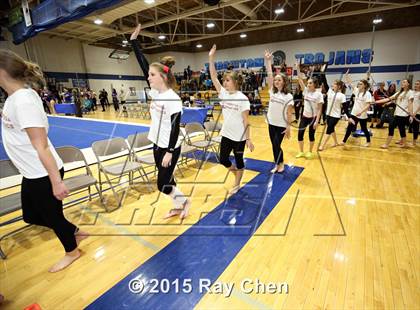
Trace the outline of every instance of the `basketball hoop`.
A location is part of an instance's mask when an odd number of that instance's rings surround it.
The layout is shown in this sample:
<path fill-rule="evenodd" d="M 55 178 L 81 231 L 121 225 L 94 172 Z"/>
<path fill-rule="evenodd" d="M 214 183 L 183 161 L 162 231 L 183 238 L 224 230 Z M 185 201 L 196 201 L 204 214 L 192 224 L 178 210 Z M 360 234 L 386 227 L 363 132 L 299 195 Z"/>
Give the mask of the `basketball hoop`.
<path fill-rule="evenodd" d="M 125 50 L 114 49 L 111 53 L 110 52 L 109 58 L 113 59 L 117 59 L 118 64 L 119 63 L 122 63 L 122 60 L 127 60 L 129 56 L 130 52 Z"/>

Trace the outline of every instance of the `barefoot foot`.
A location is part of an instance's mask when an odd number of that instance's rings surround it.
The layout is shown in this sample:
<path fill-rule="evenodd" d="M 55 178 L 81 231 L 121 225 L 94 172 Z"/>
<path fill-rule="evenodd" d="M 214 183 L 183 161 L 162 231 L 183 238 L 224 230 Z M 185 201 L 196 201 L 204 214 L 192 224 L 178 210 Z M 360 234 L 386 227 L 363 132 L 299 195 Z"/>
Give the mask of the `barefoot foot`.
<path fill-rule="evenodd" d="M 80 257 L 80 253 L 78 249 L 75 250 L 71 252 L 75 252 L 72 254 L 66 253 L 66 255 L 59 261 L 53 266 L 49 269 L 49 272 L 54 273 L 60 271 L 64 269 L 70 265 L 76 260 Z"/>
<path fill-rule="evenodd" d="M 185 200 L 183 208 L 180 214 L 180 218 L 183 219 L 187 217 L 189 213 L 189 210 L 191 206 L 191 201 L 188 199 L 186 199 L 186 202 Z"/>

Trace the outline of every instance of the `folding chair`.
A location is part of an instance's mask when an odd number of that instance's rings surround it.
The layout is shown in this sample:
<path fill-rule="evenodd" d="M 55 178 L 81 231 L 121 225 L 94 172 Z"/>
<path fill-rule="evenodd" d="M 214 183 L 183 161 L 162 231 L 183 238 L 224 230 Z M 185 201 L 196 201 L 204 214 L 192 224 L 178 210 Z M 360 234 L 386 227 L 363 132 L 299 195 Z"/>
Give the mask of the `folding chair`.
<path fill-rule="evenodd" d="M 114 138 L 105 140 L 97 141 L 92 144 L 92 149 L 97 159 L 98 166 L 99 184 L 100 189 L 102 192 L 102 184 L 101 173 L 103 173 L 106 179 L 106 181 L 109 185 L 118 204 L 117 208 L 121 207 L 123 196 L 120 199 L 115 189 L 116 186 L 112 185 L 112 180 L 116 179 L 118 175 L 120 181 L 122 176 L 127 174 L 129 177 L 129 185 L 133 185 L 133 180 L 132 176 L 136 170 L 142 175 L 141 168 L 141 164 L 131 160 L 131 155 L 130 150 L 124 138 Z M 117 157 L 118 155 L 126 157 L 126 160 L 120 161 L 116 163 L 105 165 L 103 161 L 112 157 Z M 115 176 L 111 180 L 110 176 Z"/>
<path fill-rule="evenodd" d="M 73 195 L 79 193 L 83 191 L 88 190 L 89 197 L 89 201 L 92 201 L 91 186 L 95 187 L 99 196 L 101 204 L 107 212 L 109 211 L 103 199 L 102 192 L 98 186 L 96 178 L 94 178 L 90 168 L 81 150 L 75 147 L 71 146 L 65 146 L 56 148 L 58 154 L 65 164 L 74 163 L 83 163 L 86 173 L 79 174 L 65 179 L 63 181 L 69 191 Z"/>
<path fill-rule="evenodd" d="M 218 154 L 216 146 L 216 142 L 209 140 L 209 138 L 206 131 L 202 126 L 200 123 L 192 122 L 194 123 L 190 123 L 186 124 L 185 128 L 186 136 L 186 141 L 188 145 L 195 147 L 204 151 L 205 155 L 209 149 L 212 149 L 215 153 L 218 160 L 219 160 Z M 192 140 L 191 138 L 193 137 L 200 136 L 204 134 L 204 139 L 198 139 Z"/>
<path fill-rule="evenodd" d="M 151 189 L 151 183 L 143 166 L 144 164 L 148 167 L 153 167 L 154 175 L 156 172 L 156 167 L 154 158 L 153 154 L 140 155 L 139 152 L 146 150 L 150 150 L 153 146 L 152 142 L 148 138 L 148 132 L 141 132 L 143 133 L 138 133 L 127 136 L 127 141 L 130 148 L 132 160 L 133 160 L 141 164 L 140 167 Z"/>

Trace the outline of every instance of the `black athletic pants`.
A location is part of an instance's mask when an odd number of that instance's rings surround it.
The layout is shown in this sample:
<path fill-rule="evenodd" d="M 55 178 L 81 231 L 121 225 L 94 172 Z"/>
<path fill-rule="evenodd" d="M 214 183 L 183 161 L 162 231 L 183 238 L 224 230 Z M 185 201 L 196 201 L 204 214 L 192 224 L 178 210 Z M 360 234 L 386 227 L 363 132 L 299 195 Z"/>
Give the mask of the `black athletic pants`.
<path fill-rule="evenodd" d="M 413 130 L 413 139 L 416 140 L 417 140 L 419 132 L 419 122 L 415 120 L 414 119 L 412 124 Z M 420 114 L 418 114 L 417 113 L 416 117 L 419 121 L 420 119 Z"/>
<path fill-rule="evenodd" d="M 287 128 L 281 127 L 280 127 L 269 124 L 269 132 L 270 138 L 272 145 L 272 149 L 275 163 L 278 165 L 284 162 L 283 149 L 282 151 L 281 144 L 285 135 L 284 133 L 286 129 Z"/>
<path fill-rule="evenodd" d="M 153 152 L 156 166 L 158 170 L 158 178 L 157 182 L 158 190 L 164 194 L 169 195 L 172 191 L 172 186 L 176 186 L 176 183 L 173 177 L 173 173 L 179 158 L 181 150 L 181 147 L 176 148 L 172 154 L 172 161 L 168 167 L 162 167 L 162 161 L 168 149 L 166 148 L 161 148 L 154 144 Z"/>
<path fill-rule="evenodd" d="M 310 118 L 308 118 L 302 115 L 299 125 L 298 137 L 298 141 L 303 141 L 304 139 L 304 134 L 307 126 L 309 125 L 309 138 L 310 142 L 314 142 L 315 140 L 315 130 L 313 127 L 314 124 L 316 120 L 316 117 Z"/>
<path fill-rule="evenodd" d="M 368 143 L 370 143 L 370 134 L 367 128 L 367 119 L 360 119 L 357 117 L 353 115 L 349 116 L 354 120 L 355 124 L 353 124 L 349 123 L 344 137 L 343 142 L 346 142 L 350 136 L 352 132 L 356 130 L 357 126 L 357 125 L 360 121 L 361 128 L 366 138 Z"/>
<path fill-rule="evenodd" d="M 333 117 L 331 116 L 327 116 L 327 129 L 326 134 L 329 135 L 330 135 L 335 132 L 335 127 L 340 119 L 340 118 Z"/>
<path fill-rule="evenodd" d="M 406 137 L 406 125 L 408 125 L 409 121 L 409 116 L 404 117 L 400 116 L 394 116 L 394 117 L 393 121 L 389 124 L 388 133 L 389 136 L 393 136 L 394 134 L 394 130 L 397 126 L 398 127 L 401 139 Z"/>
<path fill-rule="evenodd" d="M 35 179 L 28 179 L 23 177 L 21 185 L 21 195 L 23 218 L 26 223 L 38 225 L 47 227 L 53 230 L 62 244 L 66 252 L 70 252 L 76 249 L 77 245 L 75 237 L 75 232 L 77 231 L 77 227 L 71 223 L 64 217 L 63 210 L 63 202 L 55 198 L 49 176 Z M 59 170 L 62 178 L 64 175 L 64 169 Z"/>
<path fill-rule="evenodd" d="M 243 159 L 244 152 L 246 141 L 247 140 L 241 141 L 234 141 L 225 137 L 222 137 L 220 148 L 220 163 L 226 167 L 227 168 L 231 168 L 232 164 L 229 158 L 231 152 L 233 151 L 237 168 L 238 169 L 242 169 L 245 167 Z"/>

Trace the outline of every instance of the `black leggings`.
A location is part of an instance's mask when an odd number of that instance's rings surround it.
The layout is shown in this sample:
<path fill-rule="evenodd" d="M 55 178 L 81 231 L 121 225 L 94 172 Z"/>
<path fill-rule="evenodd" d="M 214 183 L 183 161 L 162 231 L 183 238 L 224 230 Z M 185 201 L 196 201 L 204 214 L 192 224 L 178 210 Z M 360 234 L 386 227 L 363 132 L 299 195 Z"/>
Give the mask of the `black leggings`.
<path fill-rule="evenodd" d="M 412 124 L 413 132 L 413 139 L 416 140 L 417 140 L 419 132 L 419 122 L 414 119 Z M 419 121 L 420 119 L 420 114 L 418 114 L 417 113 L 416 117 Z"/>
<path fill-rule="evenodd" d="M 335 132 L 335 127 L 338 122 L 341 119 L 339 118 L 334 117 L 330 116 L 327 116 L 327 129 L 326 134 L 329 135 L 330 135 Z"/>
<path fill-rule="evenodd" d="M 281 146 L 281 144 L 285 135 L 284 132 L 287 129 L 283 127 L 280 127 L 269 124 L 269 132 L 270 138 L 272 145 L 272 149 L 275 163 L 278 165 L 284 162 L 283 152 Z"/>
<path fill-rule="evenodd" d="M 388 130 L 388 134 L 389 136 L 393 136 L 394 134 L 394 130 L 397 126 L 398 127 L 401 139 L 406 137 L 406 125 L 408 124 L 409 116 L 405 117 L 399 116 L 394 116 L 394 118 L 392 122 L 390 124 Z"/>
<path fill-rule="evenodd" d="M 162 167 L 162 161 L 168 149 L 166 148 L 161 148 L 154 144 L 153 152 L 156 166 L 158 170 L 158 178 L 157 182 L 158 190 L 164 194 L 169 195 L 172 191 L 172 187 L 177 185 L 173 177 L 173 173 L 179 158 L 181 150 L 181 147 L 176 148 L 172 154 L 172 161 L 168 167 Z"/>
<path fill-rule="evenodd" d="M 365 136 L 368 143 L 370 143 L 370 134 L 367 128 L 367 119 L 360 119 L 357 117 L 353 115 L 350 115 L 350 117 L 354 120 L 355 124 L 353 124 L 349 123 L 344 137 L 343 142 L 346 142 L 350 136 L 352 132 L 356 130 L 357 129 L 357 125 L 360 121 L 361 128 Z"/>
<path fill-rule="evenodd" d="M 308 118 L 302 115 L 299 125 L 298 140 L 299 141 L 303 141 L 304 137 L 304 134 L 307 126 L 309 125 L 309 138 L 310 142 L 314 142 L 315 140 L 315 130 L 313 127 L 314 124 L 316 120 L 316 117 L 310 118 Z"/>
<path fill-rule="evenodd" d="M 226 167 L 227 168 L 231 168 L 232 164 L 229 158 L 231 151 L 233 151 L 237 168 L 238 169 L 242 169 L 245 167 L 243 159 L 246 140 L 237 142 L 223 136 L 221 141 L 220 150 L 220 163 Z"/>
<path fill-rule="evenodd" d="M 71 223 L 64 217 L 63 210 L 63 202 L 55 198 L 49 176 L 35 179 L 28 179 L 23 177 L 21 185 L 21 195 L 23 218 L 26 223 L 38 225 L 47 227 L 53 230 L 62 244 L 66 252 L 70 252 L 76 249 L 77 245 L 75 237 L 75 232 L 77 232 L 77 227 Z M 64 169 L 59 170 L 62 178 L 64 175 Z"/>

